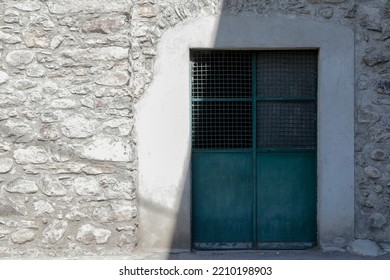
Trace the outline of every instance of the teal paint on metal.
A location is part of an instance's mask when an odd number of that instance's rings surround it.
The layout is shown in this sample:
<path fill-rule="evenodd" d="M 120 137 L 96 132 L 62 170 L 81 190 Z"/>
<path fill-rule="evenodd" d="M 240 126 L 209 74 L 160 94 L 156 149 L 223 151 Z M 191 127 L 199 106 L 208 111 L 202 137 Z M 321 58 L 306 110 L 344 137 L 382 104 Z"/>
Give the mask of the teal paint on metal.
<path fill-rule="evenodd" d="M 193 243 L 197 249 L 203 249 L 212 248 L 212 243 L 225 244 L 234 247 L 236 243 L 243 244 L 247 244 L 246 247 L 251 247 L 252 241 L 253 223 L 252 219 L 253 215 L 252 202 L 253 198 L 252 169 L 253 164 L 251 153 L 204 153 L 194 152 L 192 156 L 192 185 L 195 190 L 192 197 L 193 205 L 192 209 L 193 227 Z"/>
<path fill-rule="evenodd" d="M 258 192 L 257 199 L 257 230 L 258 234 L 257 239 L 261 248 L 268 248 L 273 246 L 273 244 L 278 243 L 285 248 L 294 249 L 303 247 L 299 242 L 304 243 L 306 242 L 306 246 L 313 246 L 316 242 L 317 235 L 316 222 L 316 182 L 317 178 L 316 173 L 316 152 L 298 152 L 265 152 L 258 153 L 257 162 L 257 174 L 258 178 L 257 185 Z"/>
<path fill-rule="evenodd" d="M 314 82 L 316 73 L 312 73 L 309 81 L 304 75 L 302 81 L 295 82 L 304 67 L 313 68 L 313 58 L 297 72 L 283 64 L 275 64 L 283 70 L 277 78 L 267 76 L 267 71 L 260 70 L 266 78 L 258 77 L 258 59 L 271 64 L 272 73 L 277 73 L 271 61 L 255 52 L 248 51 L 251 55 L 250 63 L 246 52 L 222 51 L 221 56 L 211 50 L 199 54 L 201 63 L 196 73 L 197 84 L 193 86 L 194 78 L 191 83 L 193 94 L 191 101 L 192 107 L 192 127 L 193 135 L 192 164 L 192 242 L 194 249 L 300 249 L 316 246 L 316 122 L 315 118 L 316 104 L 316 95 Z M 234 92 L 229 89 L 229 81 L 224 76 L 226 72 L 237 80 L 231 85 L 243 85 L 246 80 L 250 86 L 246 85 L 241 96 L 240 91 Z M 217 70 L 220 74 L 210 74 L 210 67 L 206 67 L 202 76 L 203 62 L 209 62 L 217 58 Z M 235 58 L 240 56 L 239 63 L 244 62 L 233 76 Z M 291 93 L 286 92 L 290 87 L 283 83 L 279 89 L 279 79 L 286 79 L 291 85 Z M 242 73 L 248 75 L 249 63 L 251 68 L 250 78 L 241 78 Z M 221 86 L 218 75 L 228 84 Z M 265 91 L 260 87 L 270 81 Z M 220 58 L 228 60 L 226 65 L 221 62 Z M 305 135 L 302 139 L 295 137 L 300 134 Z M 248 92 L 249 88 L 252 93 L 250 99 Z M 300 96 L 300 90 L 306 91 Z M 300 61 L 299 54 L 295 61 Z"/>

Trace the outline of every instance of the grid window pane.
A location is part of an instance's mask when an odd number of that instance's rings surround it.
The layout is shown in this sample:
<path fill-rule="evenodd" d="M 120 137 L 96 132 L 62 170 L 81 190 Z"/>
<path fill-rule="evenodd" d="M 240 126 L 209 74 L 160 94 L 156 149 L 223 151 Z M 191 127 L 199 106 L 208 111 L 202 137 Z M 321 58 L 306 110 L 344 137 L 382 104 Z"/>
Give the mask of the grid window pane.
<path fill-rule="evenodd" d="M 229 51 L 225 50 L 215 51 L 200 50 L 191 52 L 192 70 L 192 98 L 247 98 L 252 96 L 252 71 L 251 67 L 252 53 L 245 51 Z"/>
<path fill-rule="evenodd" d="M 317 124 L 316 115 L 316 102 L 257 102 L 257 131 L 256 135 L 257 141 L 257 147 L 262 148 L 316 148 L 316 128 Z"/>
<path fill-rule="evenodd" d="M 257 97 L 268 98 L 315 98 L 317 90 L 317 69 L 318 51 L 314 50 L 298 51 L 260 51 L 256 53 L 257 67 Z"/>
<path fill-rule="evenodd" d="M 241 148 L 252 148 L 252 102 L 226 102 L 193 102 L 192 107 L 192 144 L 193 148 L 205 149 L 206 148 L 222 149 Z"/>

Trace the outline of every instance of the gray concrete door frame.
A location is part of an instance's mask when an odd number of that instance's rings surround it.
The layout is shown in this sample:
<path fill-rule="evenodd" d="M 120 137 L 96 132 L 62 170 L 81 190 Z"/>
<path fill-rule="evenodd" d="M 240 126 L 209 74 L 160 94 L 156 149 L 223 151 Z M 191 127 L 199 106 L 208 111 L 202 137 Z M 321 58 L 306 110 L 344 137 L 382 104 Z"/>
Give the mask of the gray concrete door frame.
<path fill-rule="evenodd" d="M 268 17 L 220 15 L 186 21 L 179 24 L 165 33 L 159 41 L 153 80 L 145 95 L 136 106 L 136 127 L 138 138 L 139 180 L 138 192 L 141 242 L 139 247 L 144 250 L 168 250 L 176 248 L 191 249 L 191 193 L 190 154 L 191 156 L 189 50 L 193 48 L 228 49 L 294 49 L 319 48 L 318 89 L 318 152 L 317 189 L 318 197 L 317 208 L 318 244 L 323 247 L 342 245 L 354 239 L 354 32 L 346 27 L 329 23 L 288 16 Z"/>

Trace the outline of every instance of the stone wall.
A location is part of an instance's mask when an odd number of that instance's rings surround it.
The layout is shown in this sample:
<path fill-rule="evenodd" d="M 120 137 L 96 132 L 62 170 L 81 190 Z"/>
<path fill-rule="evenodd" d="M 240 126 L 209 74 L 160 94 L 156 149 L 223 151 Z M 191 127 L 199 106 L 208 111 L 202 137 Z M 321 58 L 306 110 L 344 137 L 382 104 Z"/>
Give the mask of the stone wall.
<path fill-rule="evenodd" d="M 110 5 L 103 5 L 91 0 L 77 1 L 0 1 L 0 183 L 0 256 L 68 256 L 97 254 L 128 253 L 136 246 L 138 230 L 137 211 L 135 195 L 136 177 L 136 157 L 133 130 L 133 94 L 128 86 L 130 74 L 129 63 L 131 3 L 123 0 L 109 1 Z"/>
<path fill-rule="evenodd" d="M 133 127 L 134 105 L 142 96 L 153 77 L 153 66 L 159 39 L 165 31 L 183 21 L 219 13 L 266 16 L 270 17 L 277 14 L 314 19 L 324 23 L 331 22 L 346 26 L 355 31 L 356 121 L 356 237 L 390 243 L 390 129 L 388 118 L 390 111 L 390 0 L 353 1 L 349 0 L 267 0 L 263 1 L 243 0 L 137 0 L 83 1 L 61 0 L 0 0 L 0 257 L 15 256 L 66 256 L 128 254 L 136 247 L 139 238 L 136 196 L 137 176 L 136 135 Z"/>

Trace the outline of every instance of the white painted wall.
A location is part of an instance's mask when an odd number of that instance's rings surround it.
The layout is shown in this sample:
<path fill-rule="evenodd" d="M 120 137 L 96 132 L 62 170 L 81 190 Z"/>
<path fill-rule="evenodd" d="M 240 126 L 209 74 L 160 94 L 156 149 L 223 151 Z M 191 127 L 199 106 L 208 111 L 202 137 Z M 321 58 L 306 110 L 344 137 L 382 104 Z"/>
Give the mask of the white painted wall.
<path fill-rule="evenodd" d="M 172 248 L 190 249 L 191 231 L 191 212 L 190 157 L 191 153 L 190 136 L 190 80 L 189 49 L 195 48 L 242 49 L 274 49 L 319 48 L 318 123 L 318 236 L 320 246 L 330 246 L 341 241 L 350 242 L 354 236 L 354 34 L 350 29 L 334 24 L 298 18 L 291 16 L 270 17 L 240 16 L 229 16 L 221 15 L 182 22 L 164 34 L 158 45 L 158 57 L 155 64 L 154 79 L 143 98 L 136 106 L 136 127 L 138 135 L 139 179 L 138 193 L 140 204 L 140 218 L 141 250 L 168 250 Z"/>

